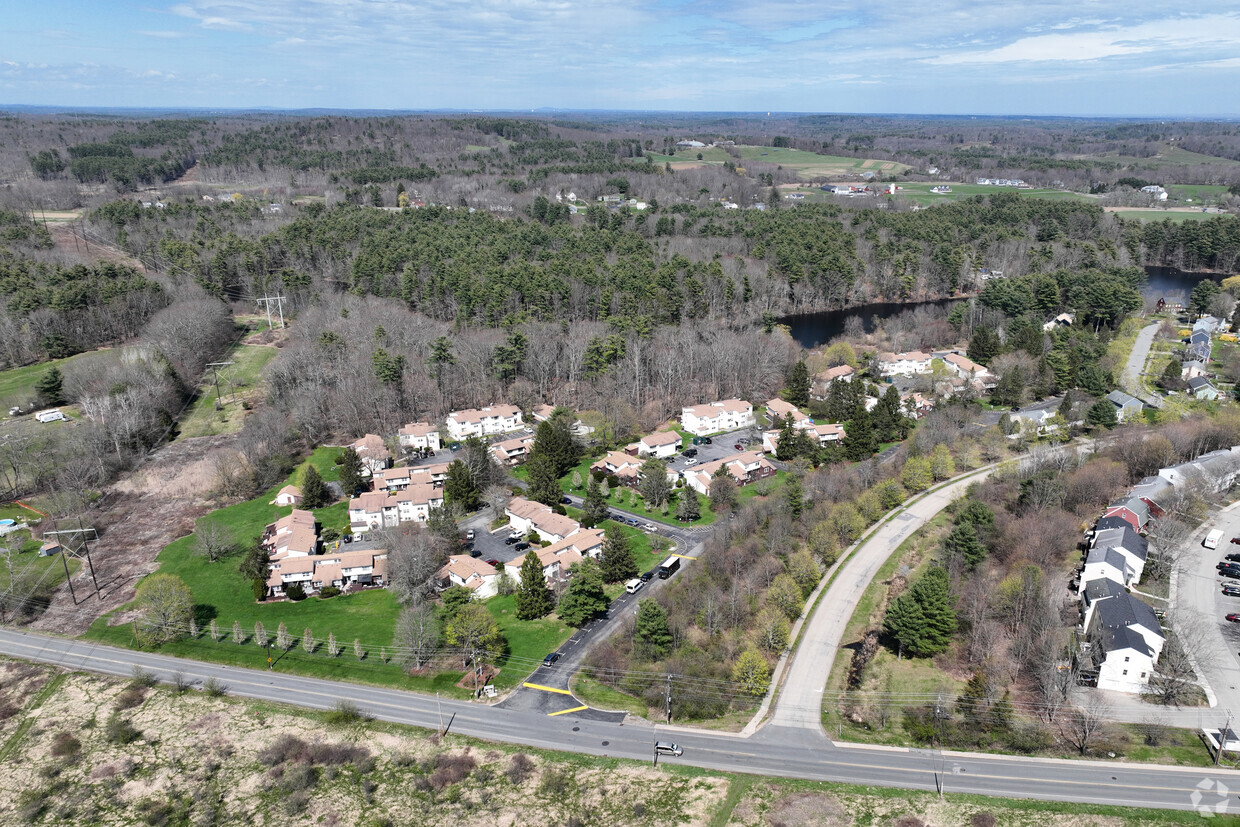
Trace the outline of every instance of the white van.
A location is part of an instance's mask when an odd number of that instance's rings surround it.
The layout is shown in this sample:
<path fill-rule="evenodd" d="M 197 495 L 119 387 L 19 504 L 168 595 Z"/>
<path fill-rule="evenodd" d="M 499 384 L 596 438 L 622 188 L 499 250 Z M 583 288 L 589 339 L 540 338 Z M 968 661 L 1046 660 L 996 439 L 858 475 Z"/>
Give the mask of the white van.
<path fill-rule="evenodd" d="M 1219 545 L 1224 535 L 1223 531 L 1215 529 L 1209 532 L 1206 536 L 1203 542 L 1204 547 L 1212 549 L 1216 549 Z"/>
<path fill-rule="evenodd" d="M 639 578 L 635 578 L 626 582 L 625 587 L 626 592 L 630 594 L 634 594 L 644 586 L 644 582 Z"/>

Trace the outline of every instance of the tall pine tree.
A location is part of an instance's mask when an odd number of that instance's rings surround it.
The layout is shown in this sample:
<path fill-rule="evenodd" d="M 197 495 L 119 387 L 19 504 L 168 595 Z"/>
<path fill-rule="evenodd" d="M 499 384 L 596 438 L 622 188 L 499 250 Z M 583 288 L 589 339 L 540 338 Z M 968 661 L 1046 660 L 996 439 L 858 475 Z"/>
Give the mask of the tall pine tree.
<path fill-rule="evenodd" d="M 895 599 L 888 610 L 884 623 L 884 632 L 899 643 L 900 649 L 914 656 L 928 657 L 943 651 L 949 646 L 957 625 L 946 569 L 934 567 L 929 569 L 905 592 Z"/>
<path fill-rule="evenodd" d="M 302 476 L 301 492 L 302 496 L 302 507 L 311 510 L 323 507 L 329 503 L 331 498 L 328 490 L 317 468 L 313 465 L 308 465 Z"/>
<path fill-rule="evenodd" d="M 591 476 L 588 483 L 583 505 L 583 509 L 580 522 L 585 528 L 593 528 L 606 519 L 608 512 L 608 505 L 604 498 L 600 484 L 595 477 Z"/>
<path fill-rule="evenodd" d="M 515 594 L 516 616 L 519 620 L 529 620 L 545 617 L 554 607 L 554 596 L 546 584 L 543 568 L 535 549 L 530 549 L 526 554 L 520 570 L 520 582 Z"/>
<path fill-rule="evenodd" d="M 800 360 L 791 367 L 786 380 L 786 384 L 783 394 L 785 400 L 798 407 L 804 407 L 809 405 L 810 399 L 811 380 L 807 365 L 804 360 Z"/>
<path fill-rule="evenodd" d="M 843 441 L 845 457 L 850 461 L 860 461 L 870 458 L 877 448 L 878 443 L 872 424 L 870 414 L 866 410 L 863 403 L 859 403 L 854 409 L 852 415 L 846 427 L 846 435 Z"/>
<path fill-rule="evenodd" d="M 346 496 L 352 497 L 362 490 L 364 481 L 362 470 L 362 463 L 360 457 L 353 448 L 346 448 L 341 457 L 339 479 Z"/>
<path fill-rule="evenodd" d="M 628 536 L 617 526 L 612 525 L 606 529 L 602 550 L 601 567 L 603 579 L 608 583 L 622 582 L 636 576 L 638 572 L 638 567 L 629 544 Z"/>

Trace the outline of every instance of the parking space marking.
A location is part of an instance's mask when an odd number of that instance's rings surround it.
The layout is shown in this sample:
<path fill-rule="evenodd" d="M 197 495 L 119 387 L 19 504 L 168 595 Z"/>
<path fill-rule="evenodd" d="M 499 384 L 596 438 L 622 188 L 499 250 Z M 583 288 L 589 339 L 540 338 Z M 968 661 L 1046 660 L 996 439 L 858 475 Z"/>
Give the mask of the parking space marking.
<path fill-rule="evenodd" d="M 528 688 L 564 695 L 571 695 L 571 691 L 564 689 L 560 689 L 536 684 L 529 682 L 524 682 L 521 686 Z"/>
<path fill-rule="evenodd" d="M 589 708 L 586 704 L 580 706 L 552 713 L 548 713 L 548 717 L 552 717 L 585 710 Z"/>

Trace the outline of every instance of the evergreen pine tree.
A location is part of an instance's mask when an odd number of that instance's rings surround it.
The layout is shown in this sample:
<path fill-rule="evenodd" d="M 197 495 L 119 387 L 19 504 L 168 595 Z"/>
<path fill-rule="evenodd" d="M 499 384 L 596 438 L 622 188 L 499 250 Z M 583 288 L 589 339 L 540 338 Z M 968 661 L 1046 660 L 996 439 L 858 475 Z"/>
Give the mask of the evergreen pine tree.
<path fill-rule="evenodd" d="M 586 558 L 572 567 L 573 575 L 566 590 L 562 596 L 557 607 L 557 613 L 563 622 L 579 628 L 606 611 L 608 603 L 604 588 L 603 579 L 598 563 L 591 558 Z"/>
<path fill-rule="evenodd" d="M 666 613 L 660 605 L 652 599 L 645 599 L 640 602 L 636 616 L 634 630 L 634 653 L 639 659 L 648 661 L 660 659 L 669 652 L 673 640 Z"/>
<path fill-rule="evenodd" d="M 944 558 L 948 560 L 953 559 L 963 559 L 972 569 L 987 556 L 987 549 L 979 540 L 973 524 L 966 521 L 957 523 L 953 529 L 945 539 L 943 545 Z"/>
<path fill-rule="evenodd" d="M 36 389 L 41 405 L 50 407 L 65 404 L 66 400 L 63 390 L 63 376 L 58 367 L 52 366 L 40 376 L 36 383 Z"/>
<path fill-rule="evenodd" d="M 353 448 L 346 448 L 341 457 L 339 479 L 346 496 L 350 497 L 354 496 L 363 489 L 364 479 L 360 457 Z"/>
<path fill-rule="evenodd" d="M 554 598 L 546 583 L 542 564 L 534 550 L 530 548 L 526 555 L 520 570 L 520 583 L 515 595 L 516 609 L 516 617 L 520 620 L 531 620 L 543 617 L 551 611 L 554 606 Z"/>
<path fill-rule="evenodd" d="M 630 546 L 628 536 L 617 525 L 606 528 L 602 550 L 601 567 L 604 582 L 611 583 L 621 582 L 637 576 L 639 571 Z"/>
<path fill-rule="evenodd" d="M 448 467 L 443 489 L 445 504 L 458 507 L 464 511 L 473 511 L 478 507 L 480 494 L 472 473 L 467 465 L 460 460 L 455 460 Z"/>
<path fill-rule="evenodd" d="M 877 440 L 873 430 L 870 414 L 865 409 L 864 404 L 859 404 L 853 409 L 852 416 L 846 427 L 846 434 L 843 444 L 846 459 L 856 462 L 870 458 L 877 448 Z M 836 384 L 848 384 L 846 383 L 832 383 Z"/>
<path fill-rule="evenodd" d="M 999 353 L 1002 347 L 997 333 L 990 326 L 982 326 L 977 328 L 969 344 L 966 352 L 969 359 L 985 366 Z"/>
<path fill-rule="evenodd" d="M 593 528 L 606 519 L 608 512 L 608 506 L 603 494 L 601 485 L 592 475 L 588 482 L 583 504 L 583 509 L 580 523 L 587 528 Z"/>
<path fill-rule="evenodd" d="M 691 488 L 687 487 L 681 491 L 675 514 L 678 521 L 685 522 L 692 522 L 700 518 L 700 505 L 697 492 Z"/>
<path fill-rule="evenodd" d="M 1109 399 L 1103 398 L 1095 402 L 1087 411 L 1086 420 L 1091 425 L 1112 428 L 1118 424 L 1118 418 L 1114 404 Z"/>
<path fill-rule="evenodd" d="M 807 365 L 804 360 L 800 360 L 791 367 L 786 380 L 786 384 L 783 394 L 785 400 L 798 407 L 804 407 L 809 405 L 810 399 L 811 380 Z"/>
<path fill-rule="evenodd" d="M 317 468 L 313 465 L 309 465 L 303 473 L 301 489 L 302 497 L 302 507 L 311 510 L 323 507 L 330 502 L 330 494 Z"/>
<path fill-rule="evenodd" d="M 943 568 L 935 567 L 926 571 L 908 590 L 893 601 L 884 620 L 884 631 L 898 642 L 903 650 L 914 656 L 928 657 L 947 649 L 958 623 L 952 605 L 947 572 Z"/>
<path fill-rule="evenodd" d="M 778 440 L 776 446 L 776 458 L 781 461 L 789 461 L 796 458 L 798 445 L 793 417 L 790 415 L 780 420 Z"/>
<path fill-rule="evenodd" d="M 549 506 L 558 505 L 562 496 L 554 460 L 550 456 L 543 454 L 531 455 L 526 463 L 526 467 L 529 477 L 528 495 L 531 499 Z"/>
<path fill-rule="evenodd" d="M 792 520 L 798 520 L 804 512 L 805 506 L 805 496 L 800 477 L 794 474 L 789 474 L 784 490 L 784 497 Z"/>

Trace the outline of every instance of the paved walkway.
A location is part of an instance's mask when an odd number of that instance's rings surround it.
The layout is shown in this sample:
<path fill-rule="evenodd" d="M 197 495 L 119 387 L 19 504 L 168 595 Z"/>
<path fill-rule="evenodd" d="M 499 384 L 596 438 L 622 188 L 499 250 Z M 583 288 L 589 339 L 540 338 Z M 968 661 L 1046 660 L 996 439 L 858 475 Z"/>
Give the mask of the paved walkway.
<path fill-rule="evenodd" d="M 822 695 L 846 627 L 862 595 L 879 569 L 897 547 L 967 489 L 970 484 L 987 478 L 989 469 L 931 492 L 898 512 L 858 546 L 839 572 L 804 629 L 785 682 L 777 700 L 771 723 L 778 726 L 811 728 L 821 732 Z"/>
<path fill-rule="evenodd" d="M 1154 338 L 1162 321 L 1155 321 L 1143 328 L 1139 333 L 1124 370 L 1122 384 L 1126 392 L 1140 399 L 1147 404 L 1156 408 L 1162 408 L 1164 403 L 1159 399 L 1147 393 L 1142 390 L 1141 376 L 1150 352 Z"/>

